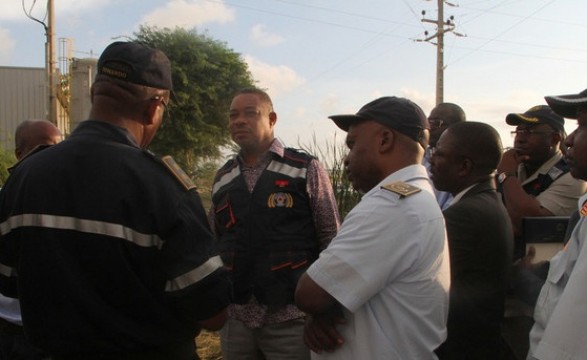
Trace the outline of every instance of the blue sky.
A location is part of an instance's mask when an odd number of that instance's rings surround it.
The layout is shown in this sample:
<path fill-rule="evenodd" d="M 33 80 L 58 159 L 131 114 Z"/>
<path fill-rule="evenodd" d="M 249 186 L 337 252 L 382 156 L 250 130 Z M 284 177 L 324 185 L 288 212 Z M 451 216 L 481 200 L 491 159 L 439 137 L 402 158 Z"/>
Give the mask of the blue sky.
<path fill-rule="evenodd" d="M 319 144 L 343 141 L 344 136 L 327 117 L 333 114 L 354 113 L 364 104 L 380 96 L 391 95 L 406 97 L 420 105 L 427 115 L 433 107 L 435 100 L 436 48 L 433 44 L 416 41 L 436 32 L 434 24 L 422 22 L 422 9 L 428 19 L 437 19 L 437 1 L 415 0 L 62 0 L 55 0 L 55 37 L 72 39 L 73 57 L 97 57 L 105 46 L 117 38 L 131 35 L 142 24 L 170 27 L 194 28 L 220 41 L 243 56 L 259 86 L 267 89 L 273 99 L 278 118 L 276 135 L 290 146 L 311 143 L 314 136 Z M 505 125 L 504 118 L 509 112 L 522 112 L 535 105 L 544 104 L 543 95 L 575 93 L 587 88 L 587 24 L 584 20 L 587 9 L 586 0 L 450 0 L 455 6 L 444 6 L 444 17 L 454 16 L 455 31 L 465 36 L 445 35 L 444 100 L 462 105 L 470 120 L 487 122 L 499 130 L 505 147 L 511 145 L 510 127 Z M 1 0 L 2 9 L 0 16 L 0 66 L 43 67 L 45 59 L 44 50 L 45 37 L 43 27 L 25 16 L 23 7 L 32 8 L 35 16 L 42 19 L 46 9 L 46 0 Z M 567 122 L 569 132 L 576 126 L 572 120 Z"/>

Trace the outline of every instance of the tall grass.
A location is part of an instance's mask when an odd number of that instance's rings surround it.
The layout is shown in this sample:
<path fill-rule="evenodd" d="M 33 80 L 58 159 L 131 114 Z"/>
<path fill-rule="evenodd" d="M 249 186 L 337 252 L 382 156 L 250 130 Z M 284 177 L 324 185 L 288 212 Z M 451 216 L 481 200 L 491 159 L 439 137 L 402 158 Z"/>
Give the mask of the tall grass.
<path fill-rule="evenodd" d="M 353 207 L 357 204 L 360 199 L 360 194 L 353 189 L 352 185 L 344 173 L 344 160 L 348 151 L 345 144 L 337 141 L 335 133 L 332 141 L 326 140 L 323 146 L 318 145 L 318 141 L 314 133 L 309 144 L 299 144 L 300 148 L 318 158 L 318 159 L 328 171 L 341 217 L 343 219 Z"/>

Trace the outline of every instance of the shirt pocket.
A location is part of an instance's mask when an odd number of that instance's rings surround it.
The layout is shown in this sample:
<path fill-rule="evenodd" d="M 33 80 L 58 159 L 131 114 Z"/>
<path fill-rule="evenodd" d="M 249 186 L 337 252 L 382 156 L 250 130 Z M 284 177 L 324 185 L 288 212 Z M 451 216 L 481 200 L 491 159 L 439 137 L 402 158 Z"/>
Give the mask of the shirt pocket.
<path fill-rule="evenodd" d="M 226 229 L 230 229 L 235 225 L 237 221 L 233 211 L 229 195 L 228 194 L 220 200 L 215 208 L 215 223 L 216 227 L 220 233 L 224 232 Z"/>
<path fill-rule="evenodd" d="M 538 298 L 536 304 L 534 316 L 536 322 L 546 324 L 559 299 L 567 279 L 565 276 L 568 258 L 568 252 L 564 251 L 561 251 L 554 256 L 550 261 L 550 268 L 545 282 L 541 290 Z"/>

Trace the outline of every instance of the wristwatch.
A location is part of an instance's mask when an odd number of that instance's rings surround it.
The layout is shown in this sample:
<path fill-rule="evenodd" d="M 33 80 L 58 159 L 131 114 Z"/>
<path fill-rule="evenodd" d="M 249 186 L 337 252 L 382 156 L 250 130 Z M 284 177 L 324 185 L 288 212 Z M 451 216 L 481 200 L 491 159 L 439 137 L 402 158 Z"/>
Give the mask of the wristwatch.
<path fill-rule="evenodd" d="M 497 180 L 499 184 L 503 184 L 503 183 L 507 178 L 511 176 L 513 177 L 517 177 L 517 174 L 512 172 L 503 172 L 498 175 Z"/>

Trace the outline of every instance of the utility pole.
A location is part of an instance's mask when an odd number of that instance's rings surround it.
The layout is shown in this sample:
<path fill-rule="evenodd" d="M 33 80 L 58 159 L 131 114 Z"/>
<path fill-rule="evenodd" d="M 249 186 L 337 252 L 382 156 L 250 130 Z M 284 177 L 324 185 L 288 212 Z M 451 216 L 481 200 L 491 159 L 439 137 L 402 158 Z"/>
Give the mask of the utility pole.
<path fill-rule="evenodd" d="M 444 33 L 451 32 L 458 36 L 464 36 L 453 31 L 455 27 L 453 20 L 455 18 L 451 15 L 448 20 L 444 21 L 444 5 L 445 3 L 450 6 L 457 6 L 445 0 L 437 0 L 438 4 L 438 19 L 428 19 L 424 18 L 420 21 L 436 24 L 437 29 L 436 33 L 429 36 L 427 31 L 425 32 L 426 38 L 418 41 L 425 41 L 430 42 L 434 39 L 437 39 L 437 53 L 436 76 L 436 105 L 443 103 L 444 93 Z M 425 16 L 425 11 L 422 11 L 422 15 Z"/>
<path fill-rule="evenodd" d="M 48 0 L 47 7 L 48 23 L 46 27 L 46 68 L 47 76 L 48 98 L 48 120 L 58 126 L 57 115 L 57 99 L 56 92 L 57 88 L 55 52 L 55 41 L 54 18 L 54 0 Z"/>

